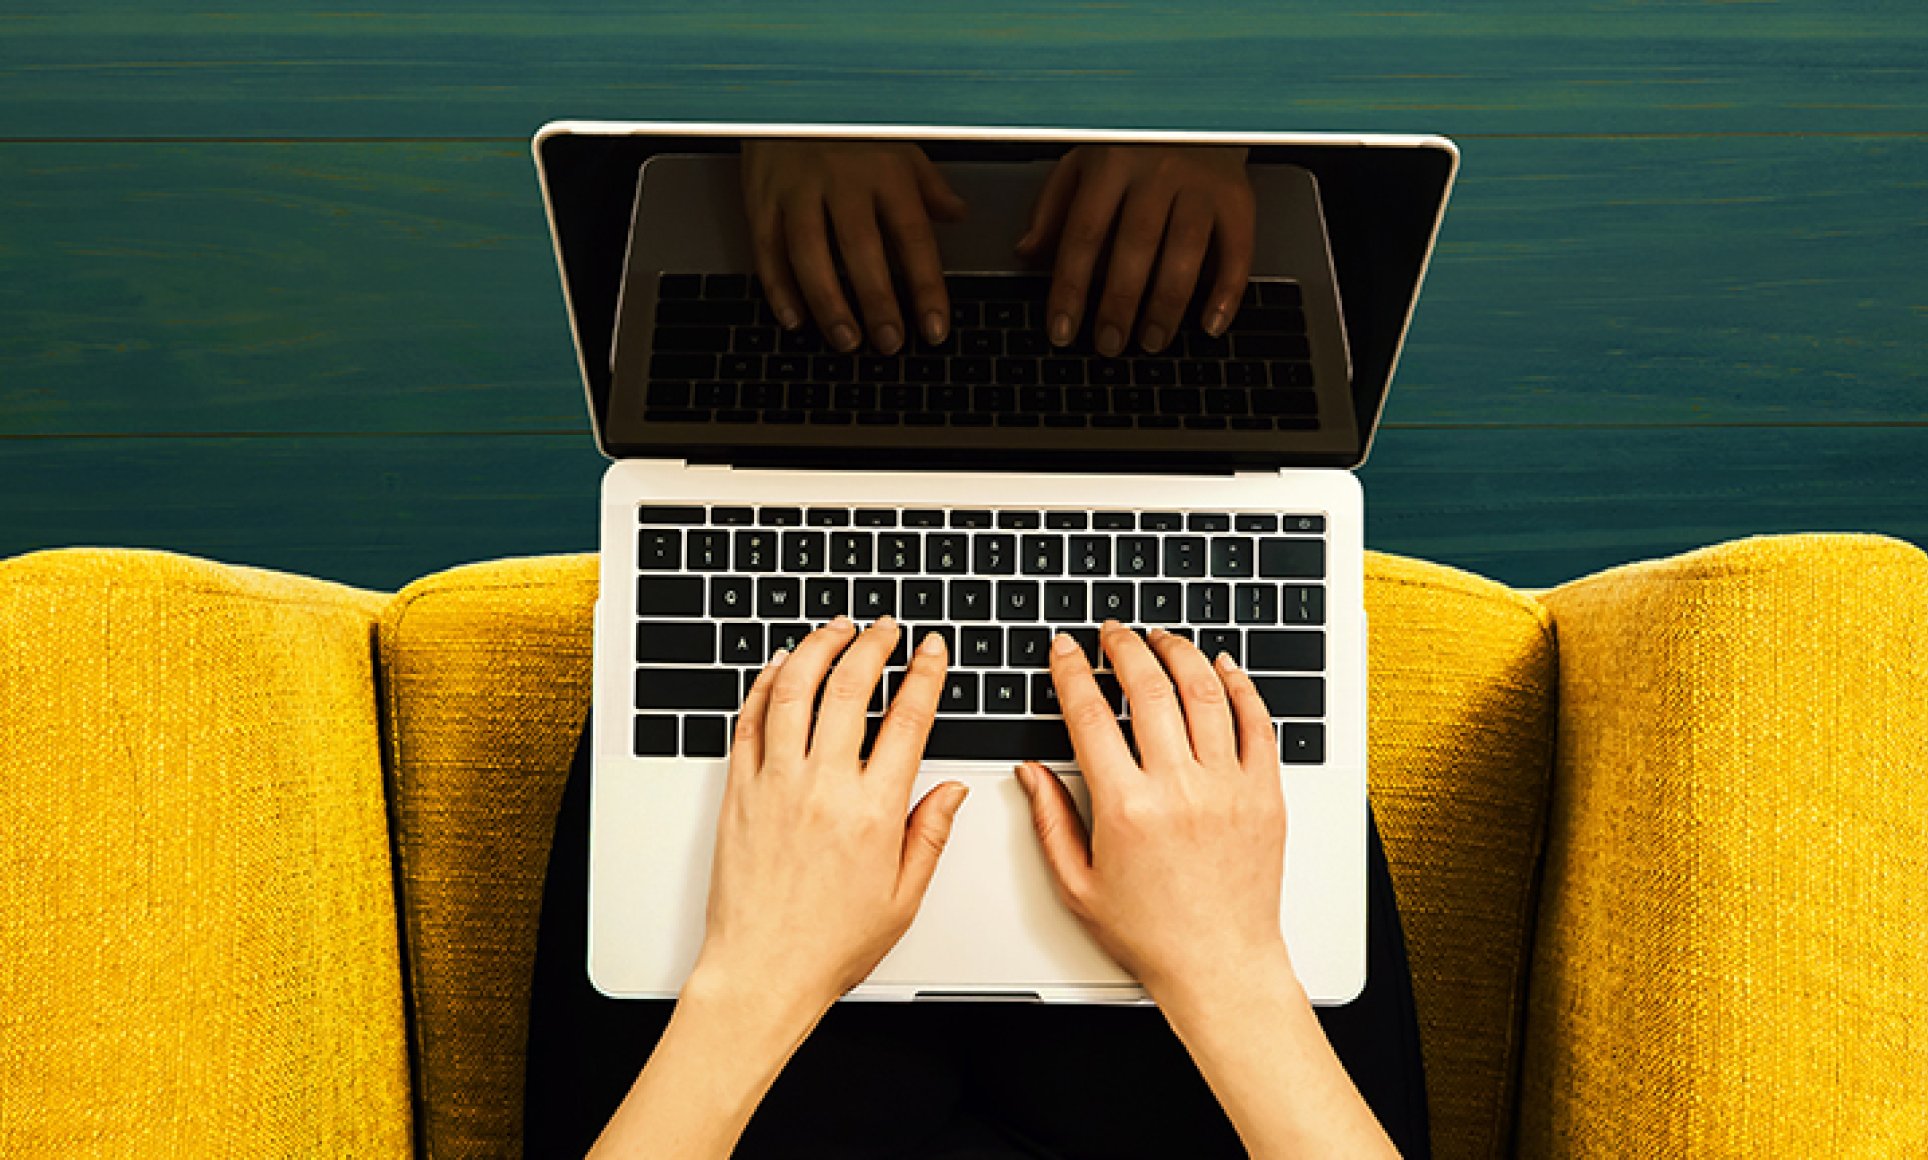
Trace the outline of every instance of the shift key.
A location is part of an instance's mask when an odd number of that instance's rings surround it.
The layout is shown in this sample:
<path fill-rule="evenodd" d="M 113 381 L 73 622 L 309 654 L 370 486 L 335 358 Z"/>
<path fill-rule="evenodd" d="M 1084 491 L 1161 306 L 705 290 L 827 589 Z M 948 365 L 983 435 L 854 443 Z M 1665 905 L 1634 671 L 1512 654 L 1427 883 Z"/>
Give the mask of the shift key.
<path fill-rule="evenodd" d="M 739 691 L 736 670 L 721 668 L 674 668 L 644 667 L 637 670 L 636 705 L 637 710 L 733 710 L 739 707 Z"/>

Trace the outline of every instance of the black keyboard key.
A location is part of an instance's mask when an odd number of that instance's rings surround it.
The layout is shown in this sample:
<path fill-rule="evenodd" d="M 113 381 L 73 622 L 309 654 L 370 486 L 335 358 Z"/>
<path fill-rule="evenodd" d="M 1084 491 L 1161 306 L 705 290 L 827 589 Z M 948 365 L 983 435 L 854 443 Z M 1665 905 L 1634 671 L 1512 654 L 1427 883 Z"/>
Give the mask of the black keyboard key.
<path fill-rule="evenodd" d="M 1231 597 L 1230 586 L 1224 583 L 1213 582 L 1188 585 L 1186 594 L 1187 604 L 1186 617 L 1192 624 L 1220 624 L 1228 622 L 1231 617 Z"/>
<path fill-rule="evenodd" d="M 1287 585 L 1282 587 L 1280 595 L 1280 613 L 1276 622 L 1288 624 L 1324 624 L 1324 588 L 1319 586 L 1305 586 Z"/>
<path fill-rule="evenodd" d="M 674 757 L 678 752 L 678 718 L 672 715 L 640 714 L 635 718 L 634 733 L 634 754 L 639 757 L 649 757 L 653 756 Z"/>
<path fill-rule="evenodd" d="M 1131 530 L 1137 524 L 1132 512 L 1102 511 L 1092 514 L 1092 527 L 1097 530 Z"/>
<path fill-rule="evenodd" d="M 1241 584 L 1236 586 L 1234 594 L 1234 617 L 1237 622 L 1243 624 L 1269 624 L 1278 623 L 1278 587 L 1270 584 Z"/>
<path fill-rule="evenodd" d="M 1255 334 L 1236 331 L 1231 335 L 1234 355 L 1240 359 L 1292 359 L 1301 360 L 1310 358 L 1309 344 L 1305 336 L 1288 334 Z"/>
<path fill-rule="evenodd" d="M 727 570 L 729 566 L 729 532 L 718 529 L 697 529 L 689 532 L 687 539 L 687 566 L 690 570 L 713 571 Z"/>
<path fill-rule="evenodd" d="M 878 572 L 895 574 L 914 573 L 920 570 L 920 552 L 919 537 L 913 534 L 888 533 L 878 536 L 876 564 Z"/>
<path fill-rule="evenodd" d="M 973 536 L 973 566 L 976 573 L 988 575 L 1007 575 L 1015 573 L 1017 544 L 1016 537 L 1009 534 L 998 533 Z"/>
<path fill-rule="evenodd" d="M 1183 531 L 1184 515 L 1174 512 L 1142 512 L 1139 517 L 1139 527 L 1146 531 Z"/>
<path fill-rule="evenodd" d="M 956 662 L 971 667 L 1001 667 L 1003 663 L 1003 629 L 995 627 L 973 627 L 962 628 L 960 647 L 961 653 Z"/>
<path fill-rule="evenodd" d="M 1176 624 L 1183 619 L 1183 591 L 1179 584 L 1163 582 L 1149 582 L 1139 588 L 1140 619 L 1147 624 Z"/>
<path fill-rule="evenodd" d="M 798 578 L 787 576 L 760 577 L 757 582 L 757 616 L 765 620 L 803 615 L 801 608 L 801 583 Z"/>
<path fill-rule="evenodd" d="M 992 590 L 990 581 L 974 580 L 952 580 L 949 585 L 949 619 L 961 621 L 966 620 L 989 620 L 992 616 Z"/>
<path fill-rule="evenodd" d="M 653 380 L 714 380 L 717 376 L 717 357 L 713 354 L 658 353 L 651 356 L 648 376 Z"/>
<path fill-rule="evenodd" d="M 1069 574 L 1075 576 L 1088 576 L 1109 575 L 1111 571 L 1111 542 L 1109 538 L 1097 536 L 1070 536 Z"/>
<path fill-rule="evenodd" d="M 659 299 L 693 299 L 701 297 L 702 274 L 673 274 L 665 273 L 659 275 L 658 293 Z"/>
<path fill-rule="evenodd" d="M 1202 628 L 1197 633 L 1196 645 L 1207 658 L 1215 661 L 1217 656 L 1222 652 L 1229 654 L 1234 663 L 1241 663 L 1240 633 L 1235 629 L 1224 629 Z"/>
<path fill-rule="evenodd" d="M 1044 583 L 1044 614 L 1047 620 L 1066 623 L 1082 622 L 1088 618 L 1086 602 L 1086 585 L 1081 582 L 1056 581 Z"/>
<path fill-rule="evenodd" d="M 1113 619 L 1123 622 L 1131 622 L 1135 617 L 1134 586 L 1124 583 L 1095 582 L 1092 586 L 1092 616 L 1097 619 Z"/>
<path fill-rule="evenodd" d="M 1253 552 L 1254 545 L 1252 540 L 1243 537 L 1217 536 L 1210 540 L 1209 574 L 1215 577 L 1243 578 L 1252 576 L 1254 567 Z"/>
<path fill-rule="evenodd" d="M 945 714 L 975 714 L 979 709 L 979 674 L 952 669 L 946 673 L 944 686 L 940 695 L 939 711 Z M 933 756 L 927 743 L 925 755 L 928 759 Z"/>
<path fill-rule="evenodd" d="M 1260 541 L 1259 574 L 1263 577 L 1320 578 L 1324 576 L 1324 541 L 1320 539 L 1298 539 L 1268 538 Z"/>
<path fill-rule="evenodd" d="M 1286 722 L 1281 727 L 1281 761 L 1290 764 L 1321 764 L 1324 760 L 1323 727 L 1321 723 Z"/>
<path fill-rule="evenodd" d="M 968 536 L 961 534 L 933 534 L 927 537 L 925 567 L 930 573 L 943 575 L 962 574 L 969 570 L 969 559 L 967 549 Z"/>
<path fill-rule="evenodd" d="M 896 526 L 897 516 L 895 510 L 866 508 L 855 511 L 855 523 L 858 528 L 891 528 Z"/>
<path fill-rule="evenodd" d="M 726 718 L 719 716 L 692 716 L 683 718 L 683 755 L 687 757 L 724 757 L 727 751 Z"/>
<path fill-rule="evenodd" d="M 635 615 L 642 616 L 701 617 L 703 613 L 703 580 L 697 577 L 645 575 L 639 577 Z"/>
<path fill-rule="evenodd" d="M 1324 711 L 1324 682 L 1322 677 L 1278 676 L 1255 675 L 1251 678 L 1273 717 L 1314 718 L 1322 716 Z"/>
<path fill-rule="evenodd" d="M 793 531 L 781 533 L 781 560 L 783 570 L 789 572 L 819 572 L 824 570 L 826 534 L 816 531 Z"/>
<path fill-rule="evenodd" d="M 1032 511 L 1018 511 L 1006 510 L 997 512 L 997 527 L 1004 529 L 1028 530 L 1038 528 L 1040 523 L 1039 513 Z"/>
<path fill-rule="evenodd" d="M 1083 512 L 1054 511 L 1045 513 L 1045 528 L 1057 530 L 1083 530 L 1087 525 L 1087 515 Z"/>
<path fill-rule="evenodd" d="M 1005 672 L 983 674 L 982 695 L 982 712 L 989 714 L 1018 715 L 1027 712 L 1026 677 L 1021 674 Z"/>
<path fill-rule="evenodd" d="M 1258 293 L 1258 304 L 1268 307 L 1299 307 L 1302 303 L 1301 287 L 1293 280 L 1254 282 Z"/>
<path fill-rule="evenodd" d="M 725 624 L 721 631 L 721 658 L 724 663 L 740 665 L 761 665 L 768 655 L 764 650 L 764 628 L 759 622 Z"/>
<path fill-rule="evenodd" d="M 666 622 L 642 621 L 637 624 L 636 660 L 640 663 L 708 663 L 716 660 L 716 626 L 706 622 Z"/>
<path fill-rule="evenodd" d="M 699 506 L 644 506 L 639 509 L 639 522 L 644 525 L 687 525 L 704 523 L 704 515 L 703 508 Z"/>
<path fill-rule="evenodd" d="M 1325 520 L 1323 516 L 1309 515 L 1293 515 L 1289 514 L 1281 518 L 1282 530 L 1291 533 L 1303 533 L 1312 534 L 1323 533 L 1325 529 Z"/>
<path fill-rule="evenodd" d="M 1004 621 L 1036 621 L 1039 617 L 1040 587 L 1037 581 L 998 581 L 996 587 L 996 617 Z"/>
<path fill-rule="evenodd" d="M 1064 538 L 1057 535 L 1024 535 L 1021 540 L 1020 551 L 1020 570 L 1027 575 L 1058 575 L 1064 572 Z"/>
<path fill-rule="evenodd" d="M 1058 700 L 1054 680 L 1049 672 L 1034 673 L 1030 678 L 1031 693 L 1030 712 L 1035 715 L 1055 716 L 1061 714 L 1061 707 Z"/>
<path fill-rule="evenodd" d="M 636 671 L 637 693 L 636 707 L 640 710 L 697 710 L 732 711 L 739 707 L 739 683 L 734 669 L 718 668 L 662 668 L 640 667 Z"/>
<path fill-rule="evenodd" d="M 713 578 L 710 582 L 710 594 L 709 615 L 713 618 L 747 618 L 753 615 L 753 582 L 749 577 L 730 576 Z"/>
<path fill-rule="evenodd" d="M 727 327 L 667 326 L 658 325 L 653 331 L 651 345 L 653 351 L 681 353 L 722 353 L 730 350 L 730 333 Z"/>
<path fill-rule="evenodd" d="M 802 525 L 802 509 L 794 507 L 763 507 L 758 510 L 758 521 L 766 526 L 777 527 L 797 527 Z"/>
<path fill-rule="evenodd" d="M 854 581 L 853 590 L 852 615 L 867 620 L 874 620 L 885 615 L 896 615 L 896 582 L 886 579 L 859 579 Z"/>
<path fill-rule="evenodd" d="M 1116 571 L 1118 575 L 1132 577 L 1149 577 L 1158 575 L 1158 542 L 1154 536 L 1118 536 Z"/>
<path fill-rule="evenodd" d="M 948 717 L 940 715 L 932 727 L 924 752 L 926 760 L 985 760 L 1012 763 L 1020 760 L 1069 761 L 1074 755 L 1069 736 L 1061 720 L 1031 717 Z"/>
<path fill-rule="evenodd" d="M 1254 629 L 1246 634 L 1246 668 L 1256 671 L 1281 671 L 1318 672 L 1324 668 L 1324 633 L 1320 631 L 1301 631 Z"/>
<path fill-rule="evenodd" d="M 646 529 L 640 533 L 638 568 L 643 571 L 678 571 L 681 567 L 681 532 L 673 529 Z"/>
<path fill-rule="evenodd" d="M 726 507 L 720 506 L 712 509 L 710 521 L 713 525 L 730 526 L 745 526 L 754 523 L 754 514 L 752 509 L 747 507 Z"/>
<path fill-rule="evenodd" d="M 1164 540 L 1163 567 L 1165 576 L 1189 578 L 1204 576 L 1206 571 L 1205 539 L 1195 536 L 1172 536 Z"/>
<path fill-rule="evenodd" d="M 1062 630 L 1064 634 L 1073 638 L 1085 652 L 1088 663 L 1095 668 L 1107 665 L 1108 661 L 1103 652 L 1100 642 L 1100 630 L 1096 627 L 1080 626 Z"/>
<path fill-rule="evenodd" d="M 1013 668 L 1043 668 L 1048 667 L 1050 633 L 1047 629 L 1019 627 L 1009 631 L 1007 664 Z"/>
<path fill-rule="evenodd" d="M 1270 514 L 1240 514 L 1235 517 L 1236 531 L 1251 533 L 1269 533 L 1277 530 L 1277 516 Z"/>
<path fill-rule="evenodd" d="M 942 619 L 944 615 L 943 598 L 943 583 L 939 580 L 916 579 L 904 581 L 902 589 L 902 611 L 900 615 L 905 619 L 922 621 Z"/>
<path fill-rule="evenodd" d="M 1116 674 L 1109 672 L 1095 674 L 1095 681 L 1101 694 L 1115 715 L 1124 712 L 1124 699 L 1122 687 Z M 1133 740 L 1135 749 L 1135 739 L 1128 734 L 1128 739 Z"/>
<path fill-rule="evenodd" d="M 805 513 L 805 524 L 814 527 L 844 527 L 850 525 L 851 517 L 850 509 L 838 508 L 808 508 Z"/>
<path fill-rule="evenodd" d="M 837 532 L 830 535 L 830 567 L 832 571 L 847 573 L 866 573 L 872 571 L 873 535 L 867 532 Z"/>
<path fill-rule="evenodd" d="M 812 577 L 805 581 L 805 614 L 815 621 L 826 621 L 838 615 L 849 613 L 849 582 L 841 577 L 830 578 Z"/>
<path fill-rule="evenodd" d="M 937 509 L 907 509 L 902 513 L 903 525 L 908 528 L 941 528 L 945 526 L 945 512 Z"/>

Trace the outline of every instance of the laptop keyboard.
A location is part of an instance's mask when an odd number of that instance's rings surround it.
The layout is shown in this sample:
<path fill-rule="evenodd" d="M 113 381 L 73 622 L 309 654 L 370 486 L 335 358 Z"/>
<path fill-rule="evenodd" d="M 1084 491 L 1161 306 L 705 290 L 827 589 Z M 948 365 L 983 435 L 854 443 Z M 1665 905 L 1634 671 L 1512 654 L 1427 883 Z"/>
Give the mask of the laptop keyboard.
<path fill-rule="evenodd" d="M 810 321 L 794 332 L 782 331 L 754 276 L 735 274 L 661 274 L 644 417 L 655 421 L 941 427 L 982 426 L 1163 429 L 1316 430 L 1320 423 L 1300 288 L 1293 280 L 1253 279 L 1226 334 L 1214 339 L 1197 324 L 1197 301 L 1165 349 L 1151 355 L 1130 345 L 1116 358 L 1100 356 L 1091 342 L 1092 310 L 1071 345 L 1054 348 L 1045 337 L 1049 274 L 952 275 L 945 280 L 953 317 L 945 342 L 932 345 L 915 333 L 896 356 L 836 353 Z"/>
<path fill-rule="evenodd" d="M 1272 712 L 1283 762 L 1324 761 L 1326 531 L 1323 516 L 1189 511 L 645 505 L 639 509 L 635 753 L 639 756 L 724 757 L 736 712 L 761 667 L 777 648 L 795 648 L 813 627 L 843 613 L 861 622 L 893 614 L 905 629 L 869 708 L 866 753 L 914 643 L 936 630 L 949 644 L 950 670 L 924 756 L 932 759 L 1069 760 L 1073 755 L 1048 670 L 1049 641 L 1060 630 L 1080 641 L 1113 708 L 1128 717 L 1130 707 L 1098 646 L 1099 624 L 1109 617 L 1142 630 L 1157 626 L 1193 639 L 1209 657 L 1226 650 L 1248 671 Z"/>

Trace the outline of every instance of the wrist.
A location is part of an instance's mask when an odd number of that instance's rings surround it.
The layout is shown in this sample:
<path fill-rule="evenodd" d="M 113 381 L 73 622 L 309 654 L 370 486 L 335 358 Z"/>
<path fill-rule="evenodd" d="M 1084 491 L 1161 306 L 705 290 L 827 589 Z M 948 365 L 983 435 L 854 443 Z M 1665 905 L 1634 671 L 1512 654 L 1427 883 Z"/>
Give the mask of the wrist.
<path fill-rule="evenodd" d="M 678 1012 L 688 1009 L 690 1015 L 724 1020 L 745 1034 L 764 1034 L 777 1041 L 801 1041 L 826 1011 L 837 996 L 821 994 L 821 989 L 780 982 L 699 959 L 678 995 Z"/>
<path fill-rule="evenodd" d="M 1175 1027 L 1205 1022 L 1224 1014 L 1280 1005 L 1311 1012 L 1311 1004 L 1291 964 L 1289 953 L 1282 939 L 1242 953 L 1218 956 L 1209 963 L 1165 973 L 1144 982 L 1147 990 Z"/>

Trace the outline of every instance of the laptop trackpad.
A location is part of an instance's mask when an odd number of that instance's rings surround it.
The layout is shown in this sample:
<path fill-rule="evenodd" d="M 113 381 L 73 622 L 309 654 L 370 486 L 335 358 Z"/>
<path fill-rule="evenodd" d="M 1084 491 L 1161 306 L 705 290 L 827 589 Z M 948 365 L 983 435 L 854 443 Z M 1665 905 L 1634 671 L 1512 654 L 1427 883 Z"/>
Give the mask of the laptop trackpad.
<path fill-rule="evenodd" d="M 1037 840 L 1028 799 L 1009 766 L 953 763 L 943 773 L 921 772 L 912 795 L 914 804 L 930 786 L 952 779 L 964 781 L 972 791 L 957 816 L 950 839 L 917 918 L 901 942 L 881 962 L 866 984 L 935 992 L 1054 991 L 1084 987 L 1124 988 L 1120 1000 L 1139 999 L 1134 979 L 1103 952 L 1063 906 Z M 1068 776 L 1065 782 L 1087 817 L 1089 805 L 1082 777 Z"/>

